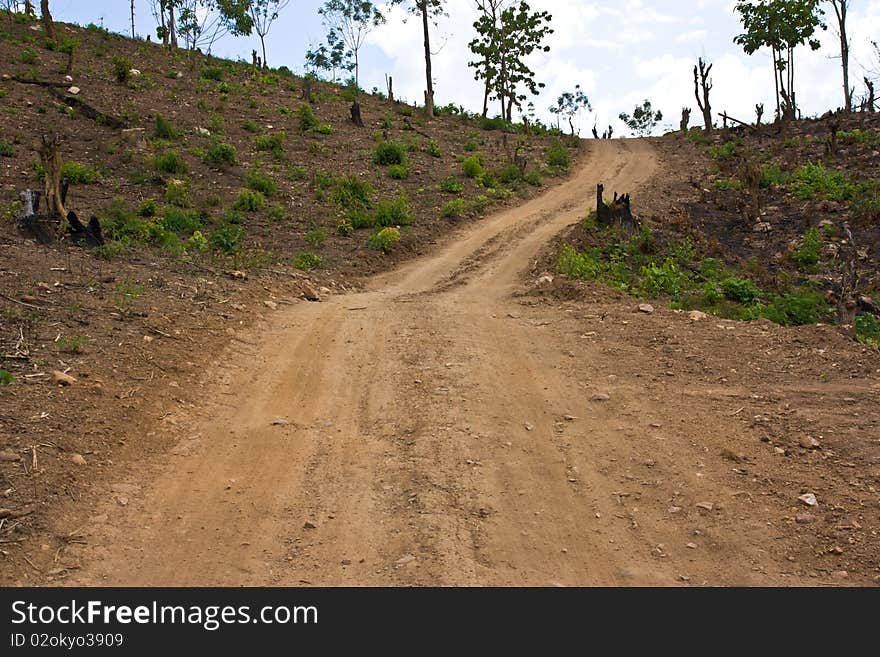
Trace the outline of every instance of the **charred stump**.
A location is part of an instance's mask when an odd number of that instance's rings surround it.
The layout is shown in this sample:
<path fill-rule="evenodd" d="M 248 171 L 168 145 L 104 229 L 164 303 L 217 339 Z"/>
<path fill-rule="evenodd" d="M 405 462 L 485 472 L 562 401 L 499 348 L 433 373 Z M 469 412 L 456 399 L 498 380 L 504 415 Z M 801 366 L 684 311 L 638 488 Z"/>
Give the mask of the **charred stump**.
<path fill-rule="evenodd" d="M 82 224 L 75 213 L 72 211 L 67 214 L 68 228 L 72 241 L 75 245 L 94 247 L 103 246 L 105 243 L 102 233 L 100 222 L 97 217 L 92 216 L 87 225 Z"/>
<path fill-rule="evenodd" d="M 41 192 L 33 190 L 25 190 L 19 194 L 21 205 L 17 219 L 18 230 L 27 237 L 31 238 L 44 245 L 51 244 L 55 239 L 56 233 L 55 228 L 42 221 L 39 213 L 40 209 Z"/>
<path fill-rule="evenodd" d="M 363 128 L 364 125 L 361 114 L 361 108 L 359 102 L 355 101 L 352 105 L 350 109 L 351 117 L 352 122 L 358 127 Z"/>
<path fill-rule="evenodd" d="M 50 220 L 56 218 L 63 219 L 67 214 L 64 204 L 61 181 L 62 159 L 60 147 L 61 140 L 59 136 L 54 134 L 43 134 L 41 138 L 41 145 L 39 151 L 40 160 L 44 171 L 44 196 L 46 200 L 46 211 Z"/>
<path fill-rule="evenodd" d="M 680 131 L 683 133 L 687 133 L 689 128 L 689 124 L 691 116 L 691 108 L 683 108 L 682 113 L 680 125 Z"/>
<path fill-rule="evenodd" d="M 614 193 L 613 201 L 609 205 L 604 198 L 604 185 L 598 183 L 597 188 L 597 201 L 596 212 L 597 224 L 601 226 L 609 226 L 618 225 L 630 230 L 635 231 L 640 227 L 638 222 L 633 215 L 631 209 L 631 198 L 629 194 L 618 196 L 617 192 Z"/>
<path fill-rule="evenodd" d="M 310 104 L 313 104 L 312 91 L 312 86 L 313 82 L 312 78 L 306 76 L 303 82 L 303 86 L 301 98 L 303 100 Z"/>

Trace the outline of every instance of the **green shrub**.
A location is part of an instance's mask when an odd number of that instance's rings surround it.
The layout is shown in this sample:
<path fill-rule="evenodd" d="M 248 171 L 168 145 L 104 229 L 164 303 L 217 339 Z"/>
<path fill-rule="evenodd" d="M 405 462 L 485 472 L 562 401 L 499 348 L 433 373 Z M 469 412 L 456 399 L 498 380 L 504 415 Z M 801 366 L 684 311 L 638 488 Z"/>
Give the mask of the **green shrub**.
<path fill-rule="evenodd" d="M 648 296 L 667 296 L 673 299 L 677 299 L 689 281 L 688 273 L 680 269 L 670 257 L 660 267 L 652 263 L 640 269 L 641 281 L 639 285 L 639 291 Z"/>
<path fill-rule="evenodd" d="M 311 105 L 303 103 L 298 109 L 297 112 L 300 130 L 305 133 L 314 130 L 319 127 L 320 123 Z"/>
<path fill-rule="evenodd" d="M 399 229 L 395 227 L 386 227 L 371 236 L 368 241 L 369 246 L 375 250 L 379 250 L 387 254 L 392 250 L 393 246 L 399 242 L 401 238 Z"/>
<path fill-rule="evenodd" d="M 270 178 L 257 171 L 250 171 L 246 176 L 246 183 L 250 189 L 261 193 L 267 197 L 272 197 L 278 192 L 277 184 Z"/>
<path fill-rule="evenodd" d="M 465 210 L 465 201 L 459 198 L 458 199 L 454 199 L 445 204 L 442 209 L 442 216 L 445 218 L 455 218 L 461 216 Z"/>
<path fill-rule="evenodd" d="M 486 117 L 480 119 L 480 128 L 485 131 L 504 130 L 508 129 L 510 127 L 507 121 L 503 117 L 497 116 L 493 118 Z"/>
<path fill-rule="evenodd" d="M 362 180 L 356 175 L 345 177 L 338 177 L 327 181 L 327 186 L 333 185 L 331 197 L 332 201 L 344 210 L 352 210 L 368 208 L 372 207 L 372 196 L 375 190 L 367 182 Z M 319 188 L 323 186 L 317 184 L 317 179 L 315 183 Z"/>
<path fill-rule="evenodd" d="M 792 260 L 796 263 L 802 266 L 810 266 L 815 265 L 819 262 L 822 252 L 823 242 L 821 234 L 817 228 L 812 228 L 807 231 L 802 240 L 800 248 L 792 255 Z"/>
<path fill-rule="evenodd" d="M 498 171 L 497 176 L 501 183 L 508 185 L 515 184 L 522 180 L 522 173 L 518 167 L 514 164 L 509 164 Z"/>
<path fill-rule="evenodd" d="M 796 171 L 793 177 L 792 192 L 799 200 L 811 200 L 817 197 L 833 201 L 843 201 L 850 200 L 854 194 L 855 188 L 841 172 L 827 170 L 820 164 L 808 163 Z"/>
<path fill-rule="evenodd" d="M 327 240 L 327 235 L 322 227 L 314 227 L 305 234 L 305 241 L 311 245 L 316 246 L 322 246 Z"/>
<path fill-rule="evenodd" d="M 433 157 L 438 158 L 442 157 L 442 153 L 439 144 L 433 139 L 429 141 L 427 148 L 427 153 Z"/>
<path fill-rule="evenodd" d="M 242 128 L 246 131 L 253 133 L 261 133 L 261 127 L 251 120 L 248 120 L 243 123 Z"/>
<path fill-rule="evenodd" d="M 534 186 L 542 186 L 542 179 L 540 174 L 537 170 L 533 170 L 528 172 L 524 175 L 523 180 L 528 184 Z"/>
<path fill-rule="evenodd" d="M 260 135 L 255 138 L 255 146 L 258 151 L 271 152 L 276 158 L 281 159 L 283 156 L 284 145 L 286 140 L 286 132 L 280 132 L 270 135 Z"/>
<path fill-rule="evenodd" d="M 255 212 L 261 210 L 266 204 L 266 197 L 260 192 L 249 189 L 240 190 L 232 209 L 248 212 Z"/>
<path fill-rule="evenodd" d="M 188 182 L 177 179 L 168 181 L 165 191 L 165 201 L 178 207 L 189 207 L 191 202 Z"/>
<path fill-rule="evenodd" d="M 62 163 L 61 180 L 65 181 L 72 185 L 82 184 L 86 185 L 95 184 L 101 180 L 101 175 L 97 170 L 87 165 L 80 164 L 72 161 Z"/>
<path fill-rule="evenodd" d="M 480 177 L 483 173 L 483 168 L 481 156 L 476 155 L 464 159 L 462 163 L 463 173 L 469 178 L 475 178 Z"/>
<path fill-rule="evenodd" d="M 561 142 L 557 140 L 547 149 L 545 156 L 545 160 L 548 165 L 552 167 L 557 167 L 563 169 L 568 169 L 571 163 L 571 157 L 569 151 Z"/>
<path fill-rule="evenodd" d="M 499 180 L 493 172 L 488 171 L 484 171 L 479 177 L 479 185 L 483 187 L 488 190 L 493 190 L 497 189 L 500 185 Z"/>
<path fill-rule="evenodd" d="M 39 58 L 36 52 L 30 48 L 26 48 L 21 52 L 20 61 L 23 64 L 31 66 L 36 64 Z"/>
<path fill-rule="evenodd" d="M 762 168 L 761 173 L 760 186 L 763 188 L 769 188 L 786 185 L 790 182 L 791 178 L 790 174 L 782 169 L 779 165 L 774 163 L 766 166 Z"/>
<path fill-rule="evenodd" d="M 182 136 L 182 132 L 175 128 L 173 124 L 166 120 L 161 114 L 157 114 L 155 118 L 155 125 L 154 136 L 158 139 L 172 140 L 177 139 Z"/>
<path fill-rule="evenodd" d="M 562 248 L 557 263 L 557 268 L 560 273 L 573 279 L 588 280 L 596 279 L 600 276 L 602 269 L 602 265 L 597 259 L 585 254 L 580 253 L 576 248 L 566 243 Z"/>
<path fill-rule="evenodd" d="M 177 151 L 172 150 L 156 156 L 155 161 L 155 167 L 159 172 L 167 174 L 175 174 L 182 175 L 188 173 L 188 166 Z"/>
<path fill-rule="evenodd" d="M 737 155 L 737 144 L 733 141 L 729 141 L 720 146 L 712 146 L 709 150 L 710 157 L 717 160 L 724 161 L 729 161 L 734 159 Z"/>
<path fill-rule="evenodd" d="M 15 157 L 16 153 L 15 149 L 12 144 L 4 141 L 0 141 L 0 156 L 10 158 Z"/>
<path fill-rule="evenodd" d="M 464 144 L 463 148 L 465 152 L 476 152 L 479 147 L 477 143 L 472 140 L 470 140 Z"/>
<path fill-rule="evenodd" d="M 880 180 L 875 179 L 860 183 L 857 187 L 852 200 L 852 213 L 855 219 L 863 222 L 876 224 L 880 222 Z"/>
<path fill-rule="evenodd" d="M 880 145 L 880 133 L 872 130 L 861 130 L 857 129 L 852 131 L 842 131 L 838 133 L 838 140 L 840 144 L 845 145 L 857 144 L 861 145 L 865 145 L 873 147 Z"/>
<path fill-rule="evenodd" d="M 351 225 L 353 230 L 358 230 L 372 228 L 376 227 L 376 221 L 374 216 L 370 213 L 363 209 L 355 209 L 348 213 L 347 219 Z"/>
<path fill-rule="evenodd" d="M 321 258 L 316 254 L 309 252 L 300 252 L 294 259 L 293 264 L 294 268 L 305 271 L 316 269 L 321 266 Z"/>
<path fill-rule="evenodd" d="M 157 216 L 158 210 L 158 204 L 156 200 L 151 198 L 143 201 L 139 209 L 138 214 L 143 217 L 147 217 L 148 218 Z"/>
<path fill-rule="evenodd" d="M 880 320 L 874 314 L 865 314 L 857 317 L 855 321 L 855 327 L 857 339 L 863 343 L 875 346 L 880 347 Z"/>
<path fill-rule="evenodd" d="M 375 225 L 381 227 L 405 226 L 412 223 L 411 210 L 406 196 L 402 194 L 395 199 L 381 201 L 377 206 L 375 216 Z"/>
<path fill-rule="evenodd" d="M 442 192 L 457 194 L 462 192 L 464 188 L 461 182 L 454 177 L 450 176 L 442 181 L 439 187 Z"/>
<path fill-rule="evenodd" d="M 761 296 L 761 290 L 749 279 L 735 277 L 731 277 L 722 281 L 721 288 L 726 298 L 744 304 L 751 304 L 758 300 Z"/>
<path fill-rule="evenodd" d="M 0 386 L 8 386 L 13 384 L 15 379 L 13 375 L 8 371 L 4 369 L 0 369 Z"/>
<path fill-rule="evenodd" d="M 114 57 L 112 61 L 112 68 L 114 79 L 120 83 L 127 83 L 131 77 L 132 64 L 127 59 L 120 57 Z"/>
<path fill-rule="evenodd" d="M 223 142 L 215 141 L 208 149 L 205 154 L 204 160 L 207 164 L 218 167 L 234 166 L 237 162 L 237 152 L 233 145 Z"/>
<path fill-rule="evenodd" d="M 743 182 L 734 178 L 717 179 L 713 184 L 712 189 L 715 191 L 729 191 L 736 190 L 734 191 L 742 190 L 745 186 Z"/>
<path fill-rule="evenodd" d="M 201 78 L 218 82 L 222 82 L 224 78 L 224 73 L 222 69 L 218 67 L 205 67 L 201 72 Z"/>
<path fill-rule="evenodd" d="M 224 224 L 216 230 L 211 233 L 209 240 L 211 246 L 217 250 L 227 254 L 233 254 L 239 251 L 245 235 L 244 230 L 237 226 L 229 224 Z"/>
<path fill-rule="evenodd" d="M 827 320 L 831 315 L 830 308 L 823 294 L 809 290 L 800 290 L 796 292 L 771 296 L 769 304 L 759 309 L 759 315 L 779 324 L 787 326 L 797 326 L 813 324 Z"/>
<path fill-rule="evenodd" d="M 377 145 L 374 155 L 374 163 L 381 165 L 405 165 L 406 161 L 406 150 L 405 146 L 399 143 L 391 141 L 384 141 Z"/>
<path fill-rule="evenodd" d="M 202 218 L 199 212 L 195 211 L 187 211 L 174 207 L 166 208 L 162 221 L 163 225 L 169 230 L 175 233 L 186 233 L 191 234 L 203 226 Z"/>
<path fill-rule="evenodd" d="M 409 170 L 406 166 L 402 165 L 391 165 L 388 170 L 389 175 L 392 179 L 401 180 L 406 180 L 409 176 Z"/>

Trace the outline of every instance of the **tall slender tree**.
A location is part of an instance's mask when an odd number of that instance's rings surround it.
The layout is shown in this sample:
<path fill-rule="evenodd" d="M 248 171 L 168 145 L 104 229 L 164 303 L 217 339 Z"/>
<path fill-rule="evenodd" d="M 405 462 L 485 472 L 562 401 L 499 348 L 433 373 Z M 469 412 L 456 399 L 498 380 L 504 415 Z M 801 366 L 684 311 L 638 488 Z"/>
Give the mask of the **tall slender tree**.
<path fill-rule="evenodd" d="M 55 35 L 54 22 L 49 7 L 49 0 L 41 0 L 41 12 L 43 28 L 47 39 L 54 41 Z"/>
<path fill-rule="evenodd" d="M 424 92 L 425 100 L 425 113 L 428 118 L 434 118 L 434 100 L 435 92 L 434 88 L 430 29 L 432 25 L 436 25 L 439 17 L 445 14 L 445 0 L 390 0 L 390 5 L 404 5 L 410 13 L 420 18 L 423 35 L 424 52 L 426 76 L 426 88 Z"/>
<path fill-rule="evenodd" d="M 135 18 L 135 0 L 131 0 L 130 5 L 130 9 L 131 29 L 132 39 L 136 39 Z"/>
<path fill-rule="evenodd" d="M 344 58 L 349 61 L 354 72 L 354 80 L 357 95 L 360 89 L 359 81 L 360 51 L 371 31 L 385 22 L 385 17 L 370 0 L 327 0 L 319 10 L 328 31 L 327 42 L 331 56 L 340 42 L 344 47 Z"/>
<path fill-rule="evenodd" d="M 850 42 L 847 32 L 847 26 L 848 12 L 850 5 L 849 0 L 828 0 L 833 7 L 837 23 L 837 31 L 840 42 L 840 52 L 843 77 L 844 96 L 845 102 L 844 108 L 847 113 L 852 112 L 852 103 L 853 89 L 850 85 Z"/>
<path fill-rule="evenodd" d="M 710 95 L 713 85 L 710 75 L 713 64 L 703 60 L 701 56 L 698 61 L 698 65 L 694 66 L 694 74 L 695 96 L 699 107 L 703 115 L 704 123 L 706 132 L 712 132 L 713 128 L 712 110 L 710 100 Z"/>
<path fill-rule="evenodd" d="M 263 56 L 262 60 L 264 68 L 268 68 L 267 52 L 265 40 L 269 32 L 272 25 L 291 0 L 249 0 L 248 5 L 248 12 L 253 24 L 253 30 L 260 38 Z"/>
<path fill-rule="evenodd" d="M 484 24 L 488 41 L 497 44 L 500 27 L 500 20 L 502 11 L 509 6 L 512 0 L 474 0 L 480 17 Z M 487 118 L 489 100 L 494 82 L 493 78 L 496 73 L 489 58 L 485 58 L 482 62 L 468 64 L 474 67 L 482 66 L 481 76 L 479 73 L 477 79 L 484 79 L 484 94 L 482 114 L 483 118 Z"/>

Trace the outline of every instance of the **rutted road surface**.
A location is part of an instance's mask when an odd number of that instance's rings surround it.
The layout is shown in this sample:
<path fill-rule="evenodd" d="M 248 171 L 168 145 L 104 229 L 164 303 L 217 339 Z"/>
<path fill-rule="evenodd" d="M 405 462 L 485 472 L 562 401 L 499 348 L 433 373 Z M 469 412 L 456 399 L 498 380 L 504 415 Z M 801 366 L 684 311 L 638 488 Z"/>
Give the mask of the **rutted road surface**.
<path fill-rule="evenodd" d="M 524 306 L 511 295 L 522 285 L 521 275 L 551 238 L 583 216 L 601 179 L 609 190 L 636 191 L 656 172 L 658 162 L 648 142 L 594 142 L 579 174 L 540 198 L 471 226 L 435 253 L 375 279 L 367 292 L 284 308 L 247 351 L 229 352 L 195 408 L 166 417 L 167 430 L 182 430 L 185 440 L 131 482 L 115 489 L 85 528 L 84 566 L 67 584 L 110 585 L 672 585 L 688 582 L 781 584 L 766 524 L 749 517 L 716 526 L 712 539 L 670 519 L 677 506 L 699 519 L 701 499 L 729 500 L 733 494 L 709 473 L 693 468 L 695 434 L 742 433 L 742 426 L 674 386 L 662 397 L 645 395 L 642 381 L 610 378 L 587 342 L 558 328 L 550 310 Z M 610 390 L 610 401 L 593 400 L 597 390 Z"/>

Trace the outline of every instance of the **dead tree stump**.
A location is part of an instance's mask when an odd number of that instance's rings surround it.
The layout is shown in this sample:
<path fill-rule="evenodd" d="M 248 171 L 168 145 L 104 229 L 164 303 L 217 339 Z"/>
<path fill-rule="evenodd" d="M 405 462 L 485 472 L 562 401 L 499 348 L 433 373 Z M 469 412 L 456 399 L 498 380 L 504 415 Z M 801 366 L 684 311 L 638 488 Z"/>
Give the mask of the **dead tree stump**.
<path fill-rule="evenodd" d="M 350 109 L 351 117 L 352 122 L 358 127 L 363 128 L 364 124 L 361 115 L 361 110 L 360 105 L 356 100 L 352 105 Z"/>
<path fill-rule="evenodd" d="M 54 134 L 43 134 L 41 138 L 41 145 L 39 151 L 40 158 L 44 173 L 44 194 L 46 201 L 47 216 L 51 219 L 57 218 L 62 219 L 66 217 L 67 213 L 64 207 L 64 200 L 62 194 L 61 180 L 62 160 L 60 145 L 61 141 L 59 136 Z"/>
<path fill-rule="evenodd" d="M 689 128 L 689 123 L 691 115 L 691 108 L 682 108 L 682 115 L 680 125 L 680 131 L 683 133 L 687 133 Z"/>
<path fill-rule="evenodd" d="M 598 183 L 597 188 L 597 199 L 596 212 L 597 224 L 601 226 L 608 226 L 619 225 L 629 230 L 634 231 L 639 229 L 639 223 L 632 214 L 631 207 L 631 198 L 629 193 L 619 197 L 617 192 L 614 193 L 613 201 L 609 204 L 604 201 L 604 185 Z"/>

